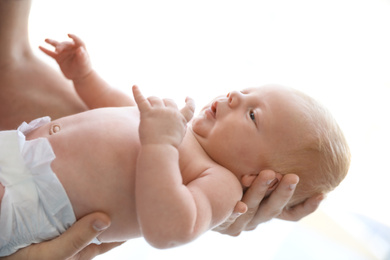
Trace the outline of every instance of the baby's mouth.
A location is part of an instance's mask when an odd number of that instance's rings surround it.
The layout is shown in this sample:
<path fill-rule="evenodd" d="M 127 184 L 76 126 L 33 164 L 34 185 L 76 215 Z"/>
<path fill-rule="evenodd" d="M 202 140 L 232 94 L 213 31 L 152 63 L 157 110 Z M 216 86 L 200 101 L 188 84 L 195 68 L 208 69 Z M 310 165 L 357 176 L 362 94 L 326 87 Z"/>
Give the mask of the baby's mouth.
<path fill-rule="evenodd" d="M 214 101 L 211 106 L 210 108 L 212 113 L 213 113 L 214 117 L 216 117 L 217 105 L 217 101 Z"/>

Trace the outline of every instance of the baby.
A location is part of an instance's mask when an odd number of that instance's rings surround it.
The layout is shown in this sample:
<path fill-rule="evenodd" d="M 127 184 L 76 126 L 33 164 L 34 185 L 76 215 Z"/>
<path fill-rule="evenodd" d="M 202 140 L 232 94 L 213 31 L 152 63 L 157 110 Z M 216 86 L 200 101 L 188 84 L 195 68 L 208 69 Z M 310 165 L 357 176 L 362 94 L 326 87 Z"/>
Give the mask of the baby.
<path fill-rule="evenodd" d="M 340 183 L 347 173 L 350 159 L 349 148 L 339 127 L 328 111 L 311 98 L 295 90 L 279 86 L 267 86 L 230 92 L 224 97 L 216 98 L 201 110 L 200 114 L 192 119 L 194 111 L 194 102 L 187 97 L 185 106 L 180 112 L 172 100 L 153 97 L 145 99 L 137 87 L 133 87 L 133 94 L 137 108 L 131 98 L 110 87 L 93 71 L 83 42 L 77 36 L 69 35 L 73 42 L 59 42 L 47 40 L 57 50 L 40 49 L 57 61 L 65 76 L 73 80 L 77 92 L 88 106 L 96 109 L 52 121 L 48 118 L 37 119 L 29 124 L 24 123 L 16 130 L 0 132 L 0 197 L 1 201 L 0 222 L 0 256 L 8 255 L 25 246 L 58 236 L 78 219 L 91 212 L 102 211 L 110 216 L 112 223 L 108 230 L 98 237 L 100 242 L 122 241 L 142 236 L 155 248 L 168 248 L 190 242 L 208 230 L 222 223 L 231 213 L 243 194 L 243 185 L 248 186 L 261 171 L 275 171 L 278 179 L 268 181 L 271 191 L 283 174 L 295 173 L 301 178 L 293 197 L 287 206 L 292 207 L 315 195 L 328 193 Z"/>

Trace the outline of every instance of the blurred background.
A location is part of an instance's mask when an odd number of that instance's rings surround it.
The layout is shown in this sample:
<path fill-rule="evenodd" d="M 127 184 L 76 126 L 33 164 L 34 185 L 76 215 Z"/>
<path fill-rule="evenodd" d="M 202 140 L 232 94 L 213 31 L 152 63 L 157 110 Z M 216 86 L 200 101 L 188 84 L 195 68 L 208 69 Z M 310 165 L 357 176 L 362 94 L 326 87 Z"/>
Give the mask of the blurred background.
<path fill-rule="evenodd" d="M 189 245 L 167 250 L 158 250 L 151 247 L 142 239 L 135 239 L 95 259 L 220 259 L 224 258 L 277 259 L 375 259 L 390 260 L 390 171 L 389 167 L 390 153 L 390 0 L 259 0 L 255 1 L 207 0 L 190 1 L 168 0 L 121 1 L 85 0 L 33 0 L 30 18 L 30 35 L 32 47 L 41 58 L 57 68 L 56 64 L 39 52 L 38 45 L 44 45 L 45 37 L 64 41 L 69 33 L 74 33 L 85 41 L 95 69 L 112 85 L 130 94 L 130 87 L 136 83 L 145 94 L 172 98 L 181 106 L 188 95 L 195 99 L 198 110 L 215 96 L 234 90 L 271 83 L 278 83 L 299 89 L 316 98 L 331 110 L 344 131 L 352 151 L 352 164 L 348 175 L 341 185 L 327 197 L 317 212 L 297 223 L 274 220 L 261 225 L 254 231 L 244 233 L 234 238 L 210 232 Z"/>

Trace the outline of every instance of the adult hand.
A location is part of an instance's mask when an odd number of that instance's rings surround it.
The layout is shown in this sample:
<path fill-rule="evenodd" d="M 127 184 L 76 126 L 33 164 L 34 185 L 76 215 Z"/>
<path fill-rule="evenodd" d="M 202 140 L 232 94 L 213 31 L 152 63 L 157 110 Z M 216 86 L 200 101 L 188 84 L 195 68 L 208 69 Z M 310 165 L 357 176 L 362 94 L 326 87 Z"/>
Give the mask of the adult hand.
<path fill-rule="evenodd" d="M 7 257 L 0 258 L 2 260 L 15 260 L 20 259 L 33 260 L 37 259 L 44 260 L 52 260 L 56 259 L 61 260 L 67 259 L 68 260 L 88 260 L 100 254 L 104 253 L 121 244 L 122 243 L 108 243 L 99 245 L 93 244 L 89 245 L 90 242 L 110 226 L 110 220 L 108 216 L 102 213 L 93 213 L 82 218 L 64 233 L 60 236 L 50 241 L 44 242 L 26 247 Z"/>
<path fill-rule="evenodd" d="M 215 231 L 232 236 L 237 236 L 243 231 L 247 231 L 255 229 L 260 224 L 275 218 L 293 221 L 297 221 L 315 211 L 318 207 L 324 196 L 320 195 L 315 196 L 296 206 L 288 209 L 285 207 L 291 198 L 295 190 L 296 185 L 299 181 L 299 177 L 294 174 L 288 174 L 282 177 L 276 189 L 271 193 L 269 197 L 265 198 L 269 187 L 270 182 L 276 178 L 276 174 L 271 170 L 264 170 L 258 175 L 244 195 L 242 201 L 237 204 L 232 214 L 227 221 L 214 229 Z"/>

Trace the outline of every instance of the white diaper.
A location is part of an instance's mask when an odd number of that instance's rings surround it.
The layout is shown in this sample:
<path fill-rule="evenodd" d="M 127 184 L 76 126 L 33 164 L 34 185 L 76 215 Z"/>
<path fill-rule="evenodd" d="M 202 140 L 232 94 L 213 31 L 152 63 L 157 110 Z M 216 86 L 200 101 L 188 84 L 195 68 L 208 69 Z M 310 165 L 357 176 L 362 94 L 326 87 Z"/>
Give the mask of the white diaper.
<path fill-rule="evenodd" d="M 19 249 L 27 246 L 33 243 L 37 243 L 57 237 L 73 224 L 76 220 L 71 203 L 62 185 L 53 171 L 50 166 L 51 162 L 55 159 L 55 155 L 47 138 L 42 138 L 26 141 L 25 134 L 40 126 L 50 122 L 50 117 L 45 117 L 34 120 L 30 124 L 24 123 L 16 130 L 0 132 L 0 182 L 5 188 L 4 196 L 1 202 L 0 217 L 0 256 L 6 256 L 15 252 Z"/>

